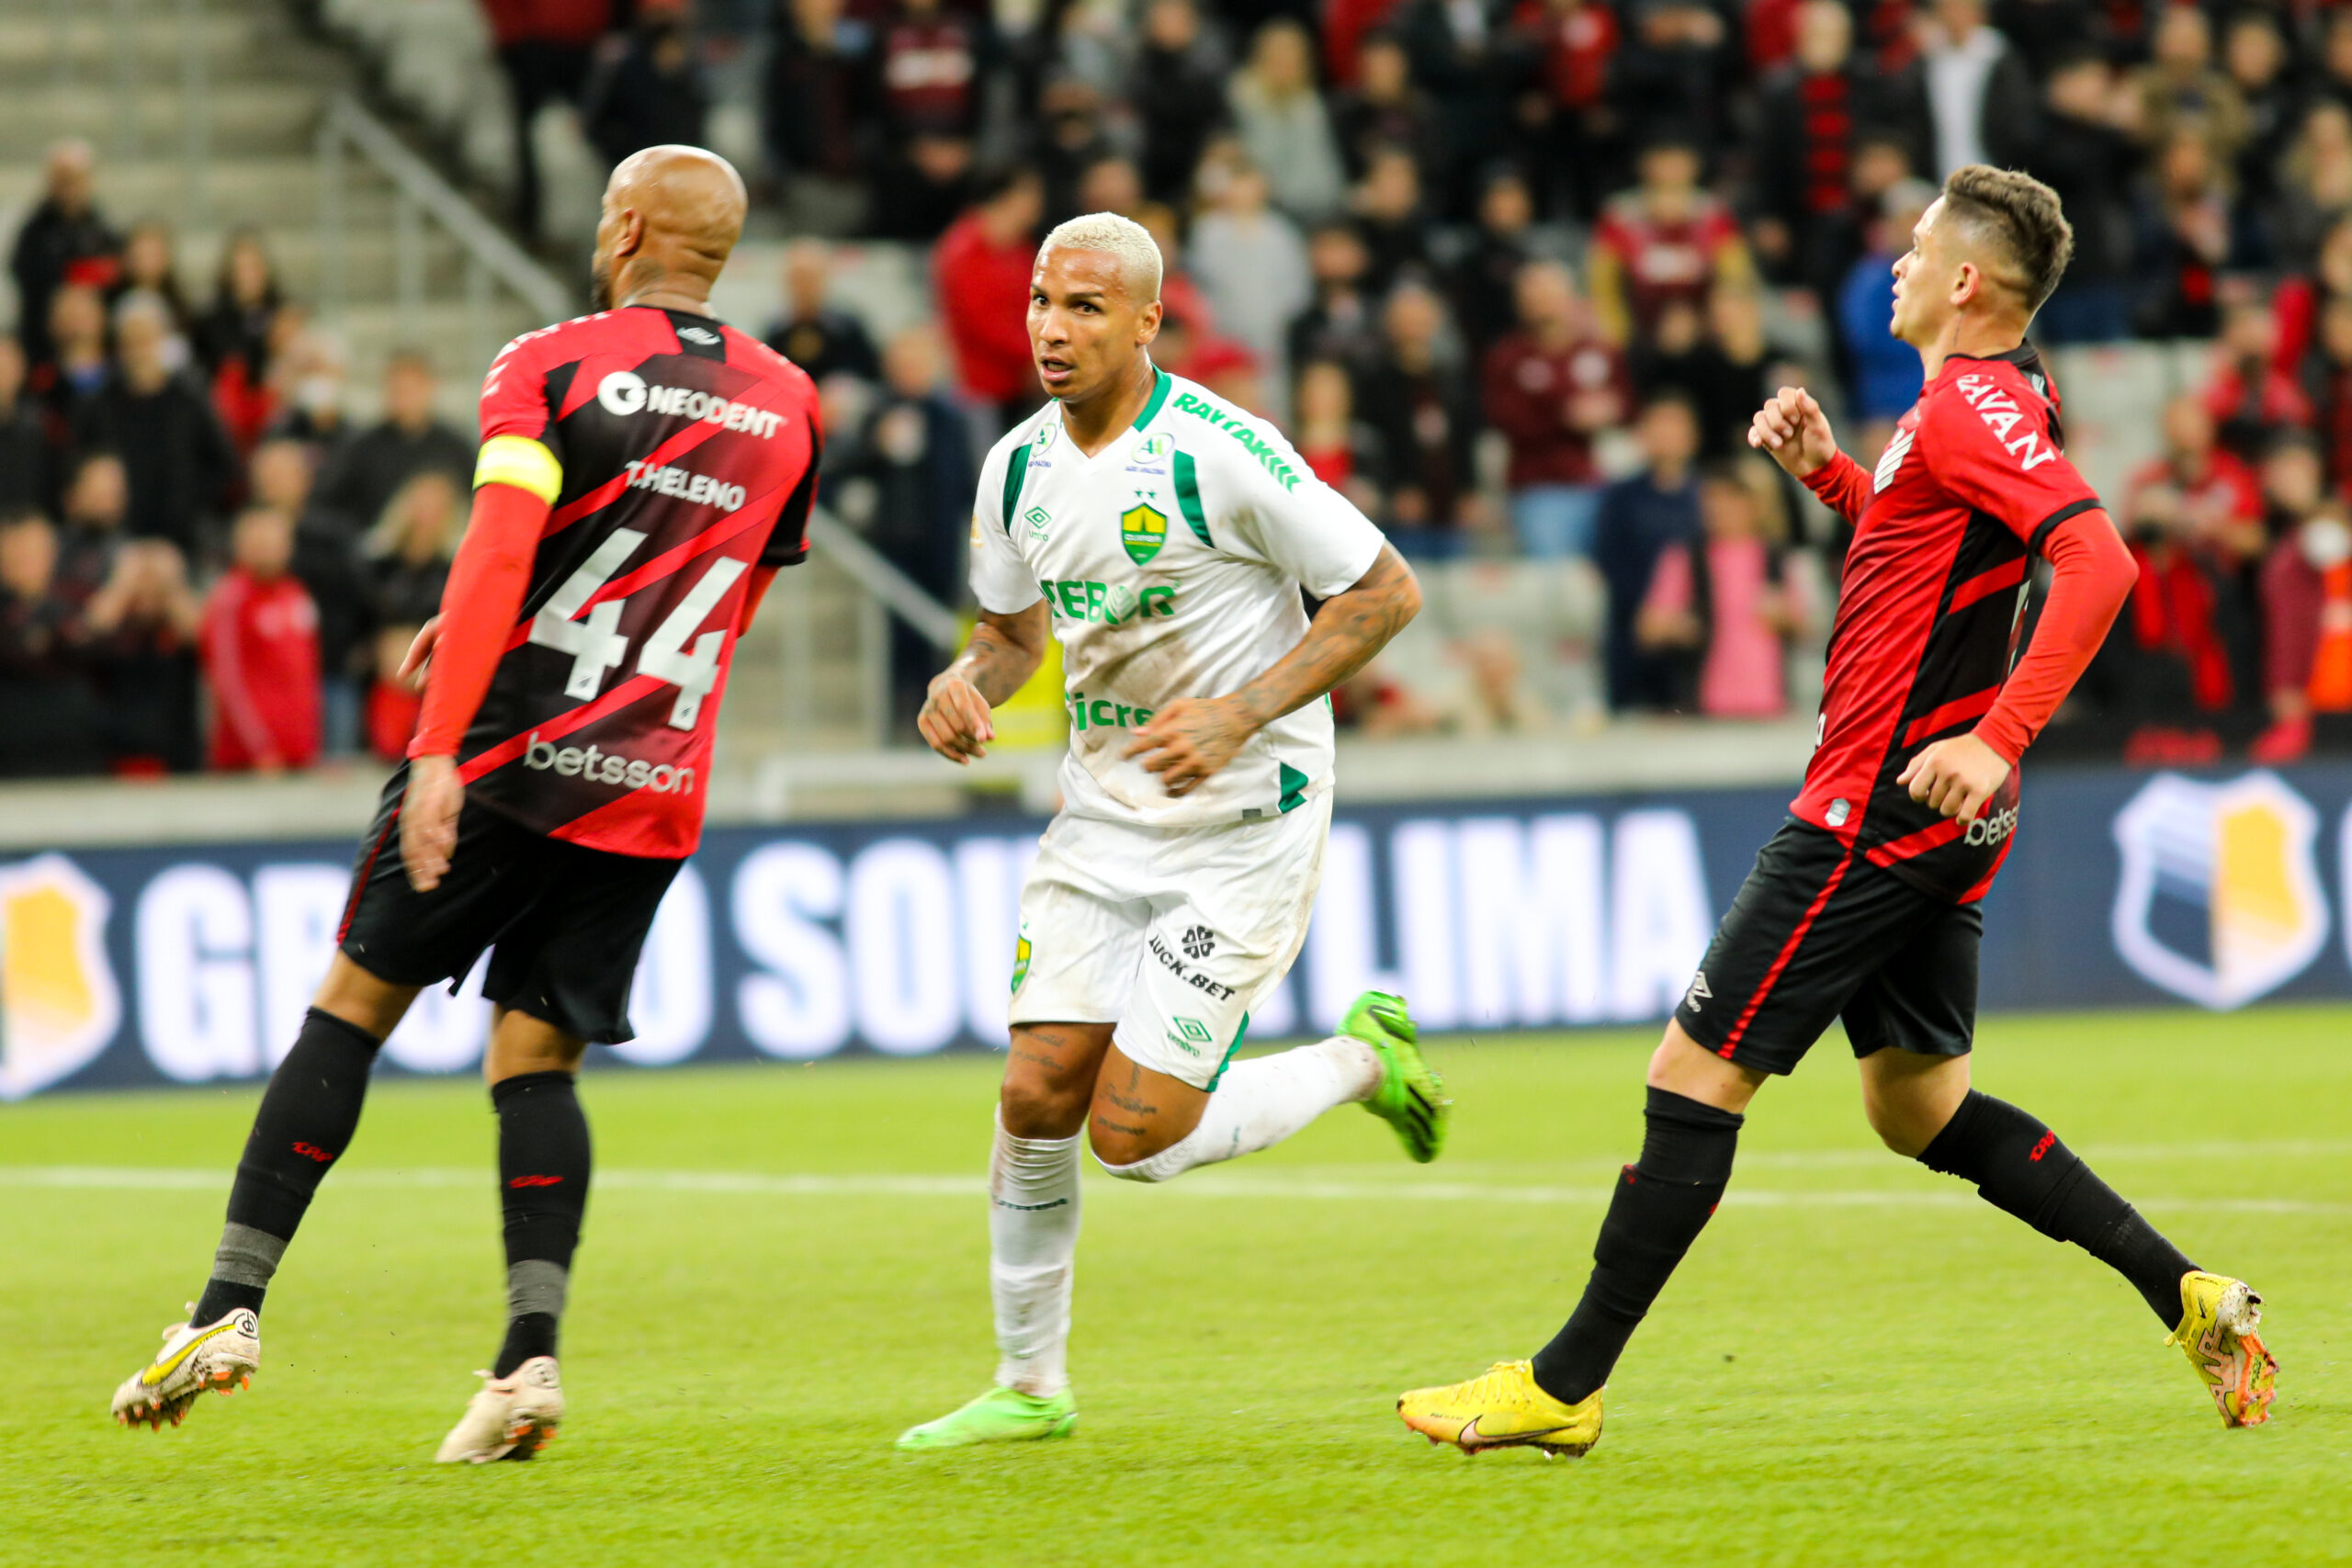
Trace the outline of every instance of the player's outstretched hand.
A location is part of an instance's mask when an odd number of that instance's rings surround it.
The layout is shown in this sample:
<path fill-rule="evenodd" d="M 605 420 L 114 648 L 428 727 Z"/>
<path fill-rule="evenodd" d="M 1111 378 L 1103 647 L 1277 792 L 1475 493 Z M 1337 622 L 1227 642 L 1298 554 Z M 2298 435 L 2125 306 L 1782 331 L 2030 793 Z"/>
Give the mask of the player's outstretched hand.
<path fill-rule="evenodd" d="M 404 868 L 413 887 L 421 892 L 430 892 L 447 872 L 455 845 L 458 820 L 463 799 L 463 784 L 457 773 L 453 757 L 424 756 L 412 760 L 405 794 L 400 808 L 401 848 Z"/>
<path fill-rule="evenodd" d="M 1137 731 L 1122 754 L 1129 758 L 1143 756 L 1145 770 L 1161 775 L 1169 795 L 1183 796 L 1227 764 L 1255 731 L 1240 705 L 1231 698 L 1206 699 L 1184 698 L 1162 709 Z"/>
<path fill-rule="evenodd" d="M 417 633 L 396 672 L 395 682 L 412 693 L 421 694 L 424 688 L 427 667 L 440 633 L 440 618 L 437 615 L 427 619 Z"/>
<path fill-rule="evenodd" d="M 1767 452 L 1786 471 L 1800 479 L 1829 461 L 1838 453 L 1834 435 L 1826 415 L 1816 400 L 1803 389 L 1784 386 L 1760 408 L 1753 419 L 1747 439 L 1751 447 Z"/>
<path fill-rule="evenodd" d="M 1927 804 L 1942 815 L 1971 825 L 2006 783 L 2012 765 L 1972 732 L 1934 742 L 1917 754 L 1897 779 L 1914 800 Z"/>
<path fill-rule="evenodd" d="M 916 720 L 921 738 L 937 753 L 961 766 L 985 754 L 986 744 L 996 739 L 989 705 L 983 695 L 959 672 L 951 669 L 933 678 L 929 686 L 926 700 Z"/>

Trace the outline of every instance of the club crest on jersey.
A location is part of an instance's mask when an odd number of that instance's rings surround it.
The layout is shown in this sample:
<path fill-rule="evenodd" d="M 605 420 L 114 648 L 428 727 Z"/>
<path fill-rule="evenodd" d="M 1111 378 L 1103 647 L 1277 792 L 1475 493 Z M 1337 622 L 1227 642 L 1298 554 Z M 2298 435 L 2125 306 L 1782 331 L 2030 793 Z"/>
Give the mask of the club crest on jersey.
<path fill-rule="evenodd" d="M 1025 934 L 1019 937 L 1016 946 L 1015 960 L 1012 976 L 1010 990 L 1017 992 L 1025 980 L 1030 968 L 1033 952 L 1031 940 Z"/>
<path fill-rule="evenodd" d="M 1140 503 L 1122 513 L 1120 519 L 1122 543 L 1130 558 L 1137 565 L 1147 564 L 1158 554 L 1166 540 L 1167 520 L 1165 515 L 1148 504 Z"/>

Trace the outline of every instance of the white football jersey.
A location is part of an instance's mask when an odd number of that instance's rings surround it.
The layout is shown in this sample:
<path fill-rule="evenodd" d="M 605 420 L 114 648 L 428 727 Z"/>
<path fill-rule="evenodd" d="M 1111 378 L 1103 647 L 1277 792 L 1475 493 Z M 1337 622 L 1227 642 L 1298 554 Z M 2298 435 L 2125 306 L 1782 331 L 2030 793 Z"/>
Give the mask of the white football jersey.
<path fill-rule="evenodd" d="M 1061 782 L 1068 811 L 1157 827 L 1182 827 L 1276 817 L 1331 785 L 1334 726 L 1327 699 L 1314 701 L 1264 727 L 1220 772 L 1181 798 L 1124 751 L 1141 725 L 1177 698 L 1226 696 L 1269 669 L 1297 644 L 1308 626 L 1300 590 L 1325 599 L 1353 586 L 1370 570 L 1385 540 L 1375 525 L 1313 473 L 1274 426 L 1181 378 L 1158 370 L 1154 392 L 1136 421 L 1089 459 L 1066 434 L 1058 401 L 1024 420 L 993 447 L 982 468 L 974 519 L 970 579 L 979 605 L 995 614 L 1014 614 L 1044 598 L 1063 654 L 1070 746 Z"/>

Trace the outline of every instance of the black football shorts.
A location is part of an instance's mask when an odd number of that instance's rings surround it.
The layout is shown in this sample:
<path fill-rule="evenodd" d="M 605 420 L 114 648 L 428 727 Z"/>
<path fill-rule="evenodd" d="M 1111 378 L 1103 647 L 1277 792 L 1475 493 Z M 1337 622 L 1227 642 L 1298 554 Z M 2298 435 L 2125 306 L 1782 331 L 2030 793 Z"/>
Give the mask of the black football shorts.
<path fill-rule="evenodd" d="M 1684 1032 L 1699 1043 L 1744 1066 L 1773 1074 L 1789 1074 L 1834 1020 L 1842 1018 L 1858 1059 L 1888 1046 L 1929 1055 L 1962 1055 L 1972 1049 L 1982 921 L 1980 904 L 1952 904 L 1923 892 L 1813 825 L 1792 818 L 1764 845 L 1675 1014 Z"/>
<path fill-rule="evenodd" d="M 612 1043 L 634 1038 L 627 1005 L 638 958 L 661 902 L 683 861 L 621 855 L 536 834 L 471 799 L 462 808 L 449 869 L 435 890 L 420 894 L 409 885 L 399 850 L 399 814 L 408 777 L 404 764 L 390 780 L 362 847 L 339 938 L 341 952 L 368 972 L 394 985 L 427 986 L 465 976 L 486 948 L 492 953 L 484 990 L 491 1002 L 523 1012 L 591 1043 Z"/>

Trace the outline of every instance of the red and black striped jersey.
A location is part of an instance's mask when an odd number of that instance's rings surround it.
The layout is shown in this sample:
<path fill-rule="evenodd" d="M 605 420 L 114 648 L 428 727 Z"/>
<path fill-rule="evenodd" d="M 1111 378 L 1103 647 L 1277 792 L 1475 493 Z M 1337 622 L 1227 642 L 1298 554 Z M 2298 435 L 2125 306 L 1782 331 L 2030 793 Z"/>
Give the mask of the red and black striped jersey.
<path fill-rule="evenodd" d="M 2009 672 L 2030 563 L 2061 523 L 2100 507 L 2095 492 L 2062 453 L 2058 393 L 2028 344 L 1996 358 L 1951 357 L 1902 419 L 1877 466 L 1849 549 L 1830 647 L 1815 750 L 1792 811 L 1927 892 L 1965 902 L 1989 888 L 2018 822 L 2018 769 L 1973 825 L 1943 817 L 1895 782 L 1912 757 L 1930 742 L 1968 731 L 1993 708 Z"/>
<path fill-rule="evenodd" d="M 759 342 L 711 318 L 639 305 L 583 317 L 516 338 L 492 361 L 480 400 L 483 451 L 477 483 L 515 483 L 549 500 L 521 610 L 457 756 L 469 795 L 540 834 L 638 857 L 684 857 L 697 847 L 705 808 L 713 732 L 753 569 L 800 562 L 820 450 L 816 393 L 808 376 Z"/>

